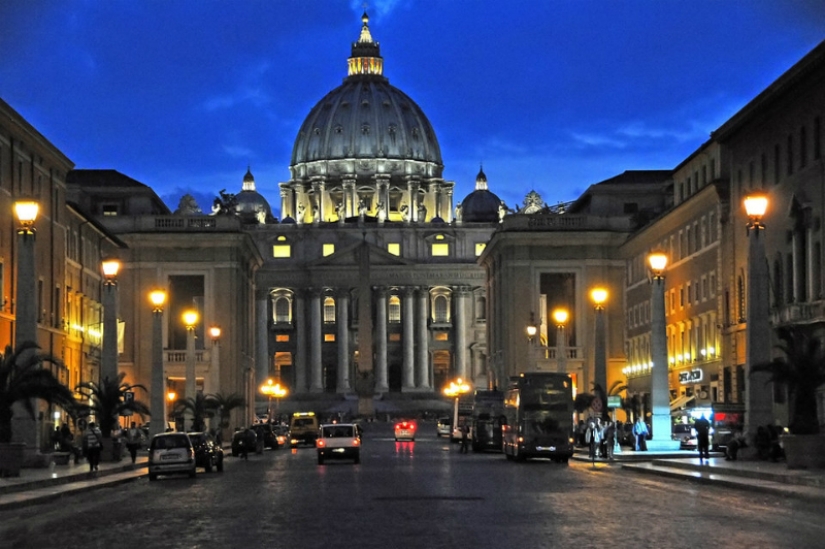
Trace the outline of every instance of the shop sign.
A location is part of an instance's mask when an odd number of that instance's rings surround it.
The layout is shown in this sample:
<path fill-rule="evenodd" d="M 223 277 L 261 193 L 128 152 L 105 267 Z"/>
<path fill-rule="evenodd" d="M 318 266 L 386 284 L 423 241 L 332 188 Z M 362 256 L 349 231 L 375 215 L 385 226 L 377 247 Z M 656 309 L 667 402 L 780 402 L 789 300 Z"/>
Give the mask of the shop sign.
<path fill-rule="evenodd" d="M 682 384 L 691 384 L 701 382 L 703 378 L 703 373 L 701 369 L 693 369 L 693 370 L 681 372 L 679 374 L 679 382 Z"/>

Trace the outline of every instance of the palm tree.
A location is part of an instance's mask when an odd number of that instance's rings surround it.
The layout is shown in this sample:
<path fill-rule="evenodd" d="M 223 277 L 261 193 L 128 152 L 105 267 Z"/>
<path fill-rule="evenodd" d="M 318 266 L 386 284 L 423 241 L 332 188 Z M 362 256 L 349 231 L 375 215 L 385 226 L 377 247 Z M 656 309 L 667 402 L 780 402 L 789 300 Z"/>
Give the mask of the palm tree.
<path fill-rule="evenodd" d="M 118 420 L 118 416 L 130 413 L 137 413 L 141 415 L 152 415 L 147 405 L 136 399 L 126 400 L 126 393 L 134 393 L 137 388 L 146 391 L 145 386 L 138 384 L 130 384 L 123 382 L 126 372 L 120 372 L 115 379 L 110 379 L 107 375 L 100 384 L 92 381 L 84 382 L 77 386 L 76 391 L 82 395 L 81 401 L 88 404 L 79 405 L 77 409 L 77 416 L 86 416 L 93 415 L 97 418 L 103 437 L 108 438 Z"/>
<path fill-rule="evenodd" d="M 43 363 L 61 364 L 58 358 L 38 352 L 39 346 L 32 342 L 24 342 L 13 351 L 11 346 L 6 346 L 4 354 L 0 356 L 0 443 L 9 443 L 12 439 L 12 420 L 14 413 L 14 405 L 19 402 L 25 411 L 34 419 L 35 415 L 34 399 L 39 399 L 51 404 L 70 409 L 75 401 L 72 392 L 57 379 L 49 369 L 42 368 Z"/>
<path fill-rule="evenodd" d="M 229 420 L 231 411 L 236 408 L 242 408 L 245 404 L 245 399 L 240 395 L 236 393 L 225 395 L 219 393 L 217 394 L 210 394 L 208 397 L 218 417 L 218 425 L 219 429 L 225 429 L 229 427 Z"/>
<path fill-rule="evenodd" d="M 173 415 L 178 416 L 188 412 L 192 415 L 192 422 L 189 431 L 198 432 L 205 430 L 205 419 L 213 417 L 215 413 L 215 408 L 210 398 L 198 392 L 194 398 L 180 398 L 174 402 Z"/>
<path fill-rule="evenodd" d="M 752 372 L 769 372 L 771 381 L 782 385 L 788 388 L 790 415 L 789 430 L 794 434 L 819 434 L 816 394 L 818 388 L 825 383 L 825 351 L 819 338 L 813 336 L 808 330 L 801 326 L 787 326 L 778 328 L 777 333 L 780 342 L 776 347 L 782 351 L 784 355 L 766 363 L 757 364 L 752 367 Z"/>

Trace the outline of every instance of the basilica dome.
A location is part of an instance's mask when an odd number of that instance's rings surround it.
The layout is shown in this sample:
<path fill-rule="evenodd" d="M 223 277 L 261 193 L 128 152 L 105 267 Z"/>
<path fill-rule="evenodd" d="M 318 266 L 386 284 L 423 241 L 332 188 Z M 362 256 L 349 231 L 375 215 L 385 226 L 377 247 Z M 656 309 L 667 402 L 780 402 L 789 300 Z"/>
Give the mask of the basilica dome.
<path fill-rule="evenodd" d="M 242 187 L 242 191 L 235 196 L 235 212 L 245 223 L 265 223 L 274 221 L 269 203 L 256 189 L 254 177 L 249 168 L 243 179 Z"/>
<path fill-rule="evenodd" d="M 352 45 L 352 53 L 348 61 L 349 70 L 343 84 L 330 92 L 313 107 L 301 127 L 294 145 L 291 162 L 293 167 L 318 161 L 349 159 L 363 159 L 412 160 L 438 165 L 438 173 L 429 175 L 439 177 L 442 163 L 441 152 L 432 126 L 422 110 L 410 97 L 390 84 L 383 74 L 383 60 L 380 55 L 379 44 L 373 40 L 368 27 L 368 17 L 365 12 L 362 18 L 363 24 L 359 40 Z"/>
<path fill-rule="evenodd" d="M 481 168 L 476 179 L 476 186 L 474 191 L 467 195 L 461 204 L 463 222 L 494 222 L 500 220 L 500 210 L 502 206 L 502 202 L 499 197 L 488 189 L 487 177 Z"/>

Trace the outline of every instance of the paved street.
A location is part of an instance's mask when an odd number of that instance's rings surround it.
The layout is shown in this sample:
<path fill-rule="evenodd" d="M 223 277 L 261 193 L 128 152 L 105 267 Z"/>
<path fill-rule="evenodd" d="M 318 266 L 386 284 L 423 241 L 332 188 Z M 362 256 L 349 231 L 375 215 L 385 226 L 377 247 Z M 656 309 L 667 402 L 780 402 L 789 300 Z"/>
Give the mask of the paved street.
<path fill-rule="evenodd" d="M 711 545 L 731 547 L 819 547 L 825 533 L 820 503 L 639 475 L 606 465 L 572 462 L 568 467 L 542 460 L 519 464 L 508 462 L 499 454 L 458 454 L 457 447 L 435 437 L 434 425 L 424 424 L 415 443 L 394 443 L 388 424 L 368 424 L 361 465 L 335 461 L 319 468 L 313 449 L 267 451 L 246 461 L 228 457 L 225 473 L 199 474 L 197 480 L 174 476 L 150 483 L 146 478 L 26 508 L 0 512 L 0 547 L 81 548 L 141 547 L 312 548 L 362 547 L 402 548 L 619 547 L 692 548 Z"/>

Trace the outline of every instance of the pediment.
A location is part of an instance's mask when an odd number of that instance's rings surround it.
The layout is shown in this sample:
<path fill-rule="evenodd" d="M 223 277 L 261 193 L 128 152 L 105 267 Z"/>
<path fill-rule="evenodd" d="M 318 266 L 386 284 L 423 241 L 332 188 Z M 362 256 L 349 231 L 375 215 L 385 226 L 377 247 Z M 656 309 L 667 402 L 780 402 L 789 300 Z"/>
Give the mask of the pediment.
<path fill-rule="evenodd" d="M 406 266 L 415 264 L 411 261 L 391 254 L 386 250 L 369 243 L 357 242 L 334 252 L 333 254 L 312 261 L 307 264 L 311 267 L 340 266 L 354 267 L 359 265 L 363 246 L 366 245 L 369 251 L 370 264 L 373 266 Z"/>

